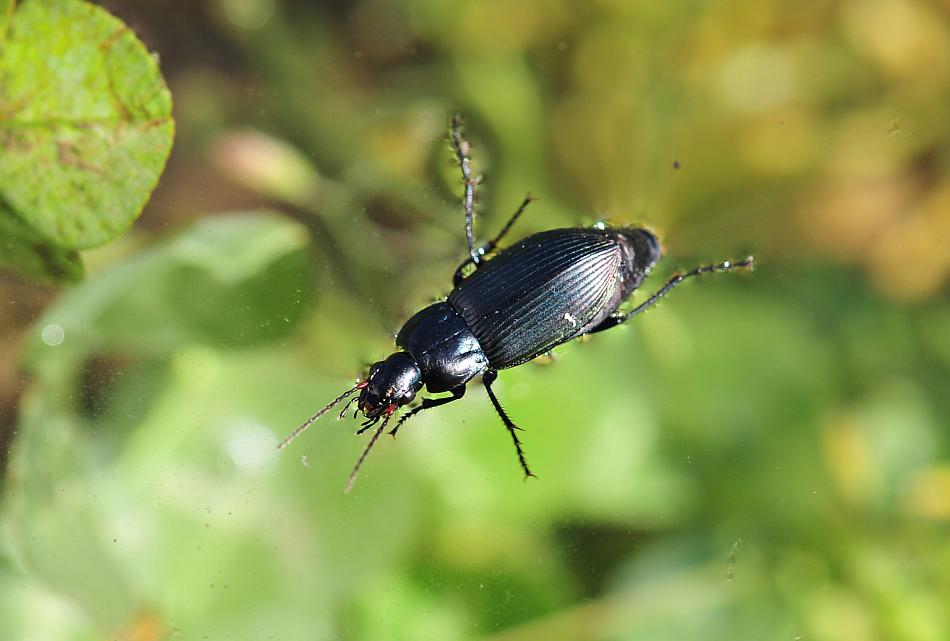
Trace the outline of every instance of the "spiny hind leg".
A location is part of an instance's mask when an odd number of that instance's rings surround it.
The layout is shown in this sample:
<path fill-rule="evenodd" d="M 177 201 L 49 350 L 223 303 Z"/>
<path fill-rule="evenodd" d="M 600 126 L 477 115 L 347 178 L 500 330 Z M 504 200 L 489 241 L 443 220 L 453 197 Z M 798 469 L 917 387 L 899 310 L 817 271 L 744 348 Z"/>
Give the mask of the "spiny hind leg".
<path fill-rule="evenodd" d="M 497 379 L 497 371 L 488 369 L 483 376 L 483 380 L 486 390 L 493 405 L 497 413 L 508 430 L 513 440 L 519 462 L 524 472 L 526 478 L 536 476 L 531 471 L 525 457 L 520 440 L 517 435 L 516 431 L 522 431 L 522 429 L 515 425 L 500 404 L 490 385 Z"/>
<path fill-rule="evenodd" d="M 588 333 L 600 332 L 622 324 L 634 316 L 653 306 L 672 289 L 687 279 L 704 274 L 741 270 L 754 270 L 754 258 L 750 256 L 746 259 L 741 261 L 724 261 L 719 263 L 697 267 L 685 273 L 674 274 L 662 287 L 645 301 L 627 313 L 616 312 L 609 316 L 598 325 L 591 329 Z"/>

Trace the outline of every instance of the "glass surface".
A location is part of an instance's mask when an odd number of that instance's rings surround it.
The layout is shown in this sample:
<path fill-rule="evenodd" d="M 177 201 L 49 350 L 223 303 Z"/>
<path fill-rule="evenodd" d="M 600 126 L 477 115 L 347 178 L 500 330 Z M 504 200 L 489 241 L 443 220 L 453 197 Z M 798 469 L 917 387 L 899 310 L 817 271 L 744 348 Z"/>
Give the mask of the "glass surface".
<path fill-rule="evenodd" d="M 161 183 L 136 226 L 117 242 L 83 253 L 88 275 L 80 285 L 56 288 L 0 278 L 0 407 L 5 471 L 0 522 L 0 639 L 488 641 L 797 641 L 939 641 L 950 638 L 950 442 L 950 250 L 950 28 L 947 4 L 903 0 L 824 2 L 473 1 L 333 2 L 258 0 L 157 1 L 106 2 L 158 55 L 175 101 L 176 145 Z M 277 442 L 393 350 L 392 336 L 413 313 L 450 292 L 453 272 L 466 255 L 459 174 L 447 142 L 447 121 L 462 113 L 479 175 L 477 238 L 495 235 L 528 192 L 537 197 L 502 245 L 543 229 L 608 223 L 647 226 L 662 239 L 664 258 L 627 307 L 659 288 L 674 271 L 755 254 L 757 271 L 694 278 L 625 326 L 556 348 L 552 358 L 501 372 L 494 389 L 516 423 L 536 479 L 523 481 L 511 440 L 477 380 L 461 401 L 418 415 L 374 448 L 349 495 L 343 485 L 370 434 L 352 436 L 361 423 L 331 412 L 280 453 Z"/>

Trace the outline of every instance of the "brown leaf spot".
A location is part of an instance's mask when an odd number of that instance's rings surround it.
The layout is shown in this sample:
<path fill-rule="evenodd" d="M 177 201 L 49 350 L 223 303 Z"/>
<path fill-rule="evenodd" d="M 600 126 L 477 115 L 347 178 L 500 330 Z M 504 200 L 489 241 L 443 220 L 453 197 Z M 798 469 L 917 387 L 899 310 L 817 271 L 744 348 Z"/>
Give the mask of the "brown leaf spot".
<path fill-rule="evenodd" d="M 91 164 L 82 159 L 75 146 L 65 141 L 56 141 L 58 155 L 60 162 L 66 165 L 70 165 L 105 177 L 108 173 L 103 169 L 97 166 Z"/>
<path fill-rule="evenodd" d="M 127 26 L 123 24 L 115 31 L 106 38 L 106 39 L 99 43 L 98 47 L 104 54 L 108 52 L 122 34 L 128 30 Z"/>

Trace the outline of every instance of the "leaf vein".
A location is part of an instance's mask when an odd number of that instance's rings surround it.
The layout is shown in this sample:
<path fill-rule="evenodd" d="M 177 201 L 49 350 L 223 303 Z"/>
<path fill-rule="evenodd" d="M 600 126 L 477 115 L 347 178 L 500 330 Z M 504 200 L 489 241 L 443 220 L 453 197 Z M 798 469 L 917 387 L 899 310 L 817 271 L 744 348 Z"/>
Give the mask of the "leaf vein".
<path fill-rule="evenodd" d="M 60 118 L 37 120 L 0 119 L 0 129 L 17 129 L 67 127 L 74 127 L 80 129 L 106 125 L 123 125 L 128 124 L 143 125 L 146 129 L 172 121 L 172 117 L 169 115 L 151 119 L 141 118 L 109 117 L 99 118 L 88 118 L 78 119 Z"/>

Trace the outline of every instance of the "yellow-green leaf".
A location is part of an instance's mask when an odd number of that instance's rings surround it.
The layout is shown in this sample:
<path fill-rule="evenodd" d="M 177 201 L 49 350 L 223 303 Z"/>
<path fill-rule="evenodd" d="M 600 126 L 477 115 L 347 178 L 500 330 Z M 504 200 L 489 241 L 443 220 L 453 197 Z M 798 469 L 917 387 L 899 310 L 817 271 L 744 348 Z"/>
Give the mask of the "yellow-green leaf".
<path fill-rule="evenodd" d="M 171 112 L 171 98 L 156 61 L 126 25 L 102 9 L 80 0 L 25 0 L 0 25 L 0 196 L 20 219 L 28 223 L 46 239 L 63 247 L 79 249 L 104 244 L 128 228 L 141 212 L 164 167 L 172 145 L 174 128 Z"/>

